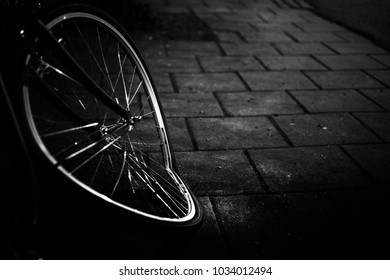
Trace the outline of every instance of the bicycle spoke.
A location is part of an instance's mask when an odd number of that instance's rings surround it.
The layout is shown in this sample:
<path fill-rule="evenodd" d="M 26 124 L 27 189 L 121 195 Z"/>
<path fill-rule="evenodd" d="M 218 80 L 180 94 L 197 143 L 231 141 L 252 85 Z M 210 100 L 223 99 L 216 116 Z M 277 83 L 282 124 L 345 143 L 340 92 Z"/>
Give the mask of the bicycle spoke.
<path fill-rule="evenodd" d="M 123 161 L 121 169 L 116 182 L 113 189 L 111 193 L 111 197 L 113 196 L 115 192 L 120 180 L 123 173 L 126 161 L 126 154 L 127 154 L 126 150 L 124 150 L 123 159 Z"/>
<path fill-rule="evenodd" d="M 144 103 L 143 104 L 143 105 L 140 110 L 139 113 L 140 116 L 142 112 L 148 102 L 150 98 L 150 95 L 148 95 L 148 96 Z"/>
<path fill-rule="evenodd" d="M 85 165 L 85 164 L 91 160 L 96 156 L 107 149 L 118 141 L 122 136 L 119 136 L 107 144 L 97 152 L 90 157 L 86 160 L 80 164 L 70 172 L 71 174 L 75 172 L 80 168 Z"/>
<path fill-rule="evenodd" d="M 54 154 L 55 157 L 61 157 L 61 155 L 78 146 L 82 146 L 87 143 L 91 141 L 91 140 L 90 136 L 96 134 L 94 133 L 98 133 L 100 129 L 99 129 L 92 133 L 88 132 L 88 135 L 83 136 L 89 138 L 81 139 L 79 138 L 78 140 L 74 142 L 70 145 L 67 146 L 59 151 L 55 153 Z"/>
<path fill-rule="evenodd" d="M 159 188 L 171 201 L 180 211 L 184 213 L 182 209 L 187 209 L 185 206 L 174 197 L 165 190 L 165 189 L 154 176 L 155 175 L 160 178 L 171 191 L 180 193 L 182 192 L 177 190 L 174 185 L 169 182 L 154 170 L 149 167 L 146 163 L 142 156 L 142 151 L 141 154 L 141 160 L 133 154 L 128 154 L 128 156 L 133 162 L 133 164 L 142 170 L 146 180 L 144 181 L 149 183 L 149 187 L 153 189 L 151 181 L 155 183 Z M 130 162 L 129 164 L 128 162 L 129 166 L 131 166 Z M 123 171 L 123 166 L 122 169 Z M 185 201 L 184 199 L 183 202 Z"/>
<path fill-rule="evenodd" d="M 80 85 L 80 83 L 78 81 L 74 79 L 70 76 L 66 74 L 61 70 L 46 62 L 41 58 L 40 57 L 39 60 L 41 64 L 41 68 L 43 64 L 45 70 L 42 71 L 42 75 L 48 70 L 46 69 L 51 69 L 56 73 L 62 77 L 64 77 L 70 81 L 78 85 Z M 75 98 L 72 100 L 76 103 L 80 104 L 85 111 L 87 111 L 85 106 L 79 97 L 75 92 L 71 84 L 68 84 L 70 90 L 73 94 Z M 58 90 L 57 88 L 53 88 L 54 92 L 58 92 Z"/>
<path fill-rule="evenodd" d="M 151 111 L 151 112 L 138 116 L 142 118 L 148 115 L 156 113 L 154 112 L 156 111 Z M 158 126 L 156 126 L 154 127 L 158 128 Z"/>
<path fill-rule="evenodd" d="M 102 114 L 100 106 L 98 101 L 96 97 L 94 95 L 94 100 L 95 106 L 97 110 L 98 114 L 98 118 L 102 125 L 104 125 L 105 124 L 104 119 L 102 122 Z"/>
<path fill-rule="evenodd" d="M 126 103 L 128 103 L 129 97 L 127 92 L 126 83 L 124 78 L 123 69 L 121 62 L 121 57 L 119 49 L 119 42 L 117 45 L 117 56 L 120 68 L 120 73 L 122 80 L 123 87 Z"/>
<path fill-rule="evenodd" d="M 40 58 L 41 63 L 44 65 L 45 65 L 46 69 L 49 68 L 56 72 L 57 73 L 62 76 L 79 85 L 81 84 L 79 82 L 68 75 L 61 70 L 42 60 L 42 58 Z"/>
<path fill-rule="evenodd" d="M 154 183 L 154 184 L 158 186 L 160 190 L 164 193 L 171 202 L 184 214 L 183 210 L 181 208 L 182 206 L 185 210 L 185 206 L 178 201 L 167 192 L 167 191 L 153 176 L 145 171 L 145 169 L 143 169 L 143 171 L 146 177 L 150 179 L 148 181 L 152 180 Z M 150 169 L 153 173 L 153 170 L 148 167 L 145 164 L 144 167 L 147 167 L 148 172 Z M 174 185 L 169 185 L 172 186 Z M 172 192 L 172 189 L 171 190 Z"/>
<path fill-rule="evenodd" d="M 74 24 L 83 42 L 87 48 L 87 49 L 91 55 L 96 65 L 100 71 L 103 75 L 103 76 L 108 84 L 109 84 L 109 82 L 105 76 L 104 77 L 104 72 L 99 63 L 95 55 L 89 45 L 84 36 L 80 30 L 77 24 L 75 22 Z"/>
<path fill-rule="evenodd" d="M 147 177 L 145 178 L 136 171 L 135 172 L 138 176 L 152 192 L 170 211 L 177 217 L 179 217 L 171 208 L 161 196 L 155 192 L 155 190 L 149 185 L 151 184 L 146 181 L 148 181 Z"/>
<path fill-rule="evenodd" d="M 176 192 L 177 192 L 177 188 L 171 183 L 164 178 L 157 172 L 149 167 L 144 161 L 140 164 L 138 160 L 136 161 L 134 160 L 135 156 L 129 154 L 129 158 L 133 161 L 136 166 L 142 169 L 146 176 L 152 180 L 165 192 L 165 190 L 160 184 L 154 177 L 155 174 L 158 177 L 166 184 L 165 186 L 169 187 L 171 191 Z M 149 171 L 154 174 L 154 175 L 152 175 L 148 173 L 146 173 L 145 169 Z M 177 193 L 181 193 L 180 191 Z"/>
<path fill-rule="evenodd" d="M 76 156 L 88 150 L 104 141 L 106 141 L 109 136 L 112 136 L 110 135 L 105 135 L 103 138 L 93 143 L 70 155 L 65 158 L 65 160 L 68 160 L 75 157 Z M 115 131 L 113 131 L 113 133 L 117 131 L 118 131 L 126 126 L 126 124 L 123 124 L 123 125 L 115 129 Z"/>
<path fill-rule="evenodd" d="M 104 154 L 101 154 L 97 165 L 91 179 L 90 184 L 91 185 L 93 185 L 93 183 L 97 174 L 98 171 L 100 167 L 101 163 L 103 159 Z"/>
<path fill-rule="evenodd" d="M 78 53 L 75 48 L 72 41 L 74 40 L 71 40 L 68 32 L 64 26 L 65 25 L 61 24 L 61 28 L 66 38 L 66 40 L 65 41 L 69 43 L 71 50 L 72 48 L 72 52 L 74 55 L 74 57 L 76 57 L 77 61 L 81 62 L 80 61 L 80 57 L 79 59 Z"/>
<path fill-rule="evenodd" d="M 112 91 L 114 91 L 114 89 L 110 76 L 109 72 L 103 51 L 100 35 L 99 29 L 100 28 L 96 27 L 97 34 L 100 50 L 105 69 L 109 83 L 110 86 Z"/>
<path fill-rule="evenodd" d="M 97 122 L 93 122 L 95 123 L 92 123 L 82 126 L 66 129 L 59 131 L 43 134 L 42 133 L 42 137 L 46 137 L 53 136 L 70 132 L 73 132 L 77 130 L 85 129 L 85 128 L 97 126 L 99 123 Z"/>
<path fill-rule="evenodd" d="M 119 72 L 116 78 L 115 77 L 115 82 L 113 86 L 113 90 L 111 96 L 111 98 L 115 98 L 116 103 L 120 104 L 119 103 L 119 100 L 117 95 L 116 92 L 116 88 L 118 85 L 121 75 L 120 70 Z M 127 55 L 125 55 L 124 59 L 123 57 L 123 62 L 120 62 L 119 65 L 120 68 L 124 68 L 123 67 L 126 61 L 127 57 Z"/>
<path fill-rule="evenodd" d="M 73 120 L 77 123 L 79 124 L 83 124 L 83 125 L 88 123 L 85 119 L 81 117 L 57 94 L 57 92 L 46 83 L 41 78 L 31 66 L 30 68 L 30 72 L 33 76 L 34 77 L 34 81 L 37 81 L 38 86 L 40 89 L 39 93 L 40 93 L 44 96 L 60 111 Z"/>
<path fill-rule="evenodd" d="M 132 193 L 135 194 L 135 190 L 133 186 L 132 175 L 131 176 L 130 166 L 128 166 L 127 171 L 127 177 L 129 180 L 130 185 L 132 190 Z"/>
<path fill-rule="evenodd" d="M 129 93 L 129 98 L 130 96 L 131 92 L 134 79 L 137 67 L 135 66 L 133 70 L 132 76 L 128 91 Z M 127 100 L 127 110 L 129 110 L 129 107 L 135 95 L 134 94 L 130 101 Z"/>
<path fill-rule="evenodd" d="M 83 108 L 84 112 L 88 113 L 86 106 L 84 104 L 80 98 L 77 94 L 74 89 L 70 84 L 69 87 L 71 91 L 76 98 L 76 103 L 79 103 L 82 108 Z"/>
<path fill-rule="evenodd" d="M 120 68 L 116 78 L 115 81 L 114 86 L 113 84 L 114 91 L 115 93 L 115 90 L 119 82 L 121 75 L 120 69 L 122 69 L 127 59 L 127 55 L 125 55 L 122 62 L 120 62 L 119 66 Z"/>
<path fill-rule="evenodd" d="M 136 132 L 137 136 L 137 137 L 141 142 L 145 146 L 152 149 L 153 151 L 158 152 L 160 152 L 154 148 L 147 142 L 142 138 L 144 137 L 141 137 L 139 132 L 138 131 L 137 127 L 135 127 L 134 131 Z M 160 143 L 159 147 L 161 145 Z"/>
<path fill-rule="evenodd" d="M 128 109 L 129 107 L 132 102 L 134 98 L 137 94 L 140 88 L 143 83 L 143 81 L 140 81 L 140 82 L 137 88 L 134 93 L 132 98 L 131 99 L 128 103 Z M 142 109 L 141 110 L 142 112 Z"/>

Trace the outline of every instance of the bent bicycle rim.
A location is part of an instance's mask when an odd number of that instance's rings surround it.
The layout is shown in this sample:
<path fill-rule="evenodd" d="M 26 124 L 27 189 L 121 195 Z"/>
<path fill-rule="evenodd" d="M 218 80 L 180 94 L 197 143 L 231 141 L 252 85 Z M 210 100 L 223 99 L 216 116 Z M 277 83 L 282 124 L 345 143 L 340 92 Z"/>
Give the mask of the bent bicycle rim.
<path fill-rule="evenodd" d="M 58 10 L 45 20 L 46 26 L 59 43 L 67 50 L 92 80 L 119 106 L 127 111 L 129 117 L 126 119 L 114 112 L 107 104 L 85 88 L 78 78 L 66 69 L 60 59 L 54 55 L 41 42 L 34 44 L 27 56 L 24 69 L 23 106 L 29 131 L 41 155 L 59 172 L 77 186 L 105 202 L 124 211 L 149 220 L 167 224 L 188 226 L 199 223 L 201 215 L 199 207 L 191 192 L 175 170 L 171 148 L 162 110 L 149 73 L 143 59 L 127 34 L 108 16 L 87 7 L 75 9 L 70 8 Z"/>

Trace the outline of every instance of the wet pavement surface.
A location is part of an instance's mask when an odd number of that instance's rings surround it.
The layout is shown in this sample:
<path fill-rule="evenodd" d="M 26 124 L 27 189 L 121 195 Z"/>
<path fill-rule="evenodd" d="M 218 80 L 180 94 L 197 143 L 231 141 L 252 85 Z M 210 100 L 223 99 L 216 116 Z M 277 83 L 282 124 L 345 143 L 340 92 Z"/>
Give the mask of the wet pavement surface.
<path fill-rule="evenodd" d="M 172 233 L 172 239 L 152 231 L 147 234 L 136 234 L 136 224 L 106 228 L 103 223 L 95 227 L 90 226 L 94 218 L 70 208 L 61 211 L 68 213 L 73 211 L 80 221 L 56 221 L 73 229 L 68 232 L 54 233 L 57 237 L 45 247 L 49 258 L 152 259 L 156 258 L 189 259 L 388 259 L 390 246 L 388 220 L 390 212 L 390 111 L 390 53 L 367 39 L 320 17 L 303 1 L 273 0 L 223 1 L 213 0 L 148 0 L 155 14 L 191 14 L 204 23 L 214 35 L 211 40 L 174 40 L 149 37 L 150 40 L 137 39 L 153 74 L 167 118 L 177 160 L 182 175 L 198 197 L 204 211 L 204 223 L 200 229 L 185 238 Z"/>

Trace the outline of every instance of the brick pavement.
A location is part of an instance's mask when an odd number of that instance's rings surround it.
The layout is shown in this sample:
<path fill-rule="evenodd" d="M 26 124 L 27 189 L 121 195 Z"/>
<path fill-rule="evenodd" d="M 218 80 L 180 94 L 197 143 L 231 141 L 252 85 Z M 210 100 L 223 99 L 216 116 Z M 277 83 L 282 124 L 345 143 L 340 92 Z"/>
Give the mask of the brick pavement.
<path fill-rule="evenodd" d="M 172 253 L 172 257 L 213 259 L 222 258 L 304 259 L 309 258 L 357 258 L 372 259 L 389 257 L 389 231 L 385 225 L 389 214 L 390 122 L 390 53 L 351 31 L 316 15 L 304 1 L 270 0 L 226 1 L 217 0 L 159 1 L 149 0 L 155 12 L 178 13 L 193 13 L 208 25 L 217 38 L 213 41 L 169 41 L 157 44 L 160 52 L 148 52 L 146 57 L 152 69 L 172 132 L 173 142 L 181 172 L 199 198 L 205 212 L 205 224 L 191 239 L 188 244 L 179 244 L 186 253 Z M 151 50 L 156 42 L 143 42 Z"/>
<path fill-rule="evenodd" d="M 148 61 L 164 107 L 180 172 L 198 197 L 204 211 L 204 225 L 187 240 L 164 239 L 158 231 L 139 235 L 134 224 L 123 225 L 126 229 L 99 224 L 99 217 L 93 217 L 69 205 L 61 211 L 75 214 L 68 220 L 54 218 L 54 224 L 71 228 L 70 232 L 55 232 L 47 245 L 51 251 L 50 258 L 153 259 L 157 258 L 190 259 L 389 259 L 390 253 L 389 229 L 386 225 L 390 211 L 390 132 L 390 52 L 375 45 L 361 36 L 316 15 L 306 3 L 301 0 L 147 0 L 155 13 L 192 14 L 208 25 L 216 39 L 211 41 L 137 41 Z M 50 226 L 46 231 L 51 236 L 52 230 Z"/>

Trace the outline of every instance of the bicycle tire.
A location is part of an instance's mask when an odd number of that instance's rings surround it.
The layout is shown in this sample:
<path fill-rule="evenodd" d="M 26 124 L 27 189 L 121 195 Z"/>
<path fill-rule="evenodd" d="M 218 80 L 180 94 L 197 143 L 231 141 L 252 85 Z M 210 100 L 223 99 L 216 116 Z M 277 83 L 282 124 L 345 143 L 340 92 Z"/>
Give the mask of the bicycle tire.
<path fill-rule="evenodd" d="M 131 215 L 153 222 L 171 226 L 190 227 L 199 225 L 202 219 L 201 209 L 193 194 L 178 173 L 163 112 L 150 73 L 142 56 L 130 37 L 114 19 L 100 10 L 87 5 L 72 5 L 59 8 L 42 17 L 42 22 L 59 43 L 68 51 L 81 67 L 110 98 L 127 111 L 130 117 L 126 120 L 117 114 L 81 84 L 76 77 L 69 73 L 58 58 L 38 40 L 34 41 L 26 54 L 22 74 L 23 79 L 22 96 L 22 113 L 35 150 L 62 177 L 104 203 Z"/>

